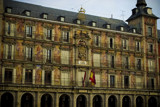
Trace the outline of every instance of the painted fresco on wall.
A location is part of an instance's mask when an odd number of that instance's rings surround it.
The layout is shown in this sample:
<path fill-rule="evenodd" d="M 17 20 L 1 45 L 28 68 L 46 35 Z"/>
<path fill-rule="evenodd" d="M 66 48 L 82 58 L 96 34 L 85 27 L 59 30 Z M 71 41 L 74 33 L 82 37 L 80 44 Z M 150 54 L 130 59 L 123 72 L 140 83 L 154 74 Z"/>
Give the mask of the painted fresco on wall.
<path fill-rule="evenodd" d="M 22 46 L 23 41 L 20 41 L 20 40 L 16 42 L 16 45 L 15 49 L 16 47 L 15 54 L 16 59 L 23 59 L 24 54 L 24 50 L 23 45 Z"/>
<path fill-rule="evenodd" d="M 40 65 L 38 65 L 36 66 L 35 75 L 35 80 L 36 84 L 41 84 L 42 80 L 42 70 Z"/>
<path fill-rule="evenodd" d="M 131 87 L 134 88 L 136 87 L 136 81 L 135 83 L 136 79 L 135 77 L 132 73 L 131 78 Z"/>
<path fill-rule="evenodd" d="M 35 37 L 37 39 L 43 39 L 43 30 L 42 23 L 38 22 L 36 24 Z"/>
<path fill-rule="evenodd" d="M 0 59 L 4 58 L 3 57 L 3 46 L 4 45 L 0 44 L 1 48 L 0 55 Z"/>
<path fill-rule="evenodd" d="M 134 61 L 135 63 L 135 58 L 133 54 L 131 55 L 130 56 L 130 62 L 131 68 L 134 68 L 135 64 Z"/>
<path fill-rule="evenodd" d="M 55 85 L 60 85 L 60 78 L 61 80 L 60 76 L 61 78 L 60 71 L 58 68 L 55 68 L 54 71 L 54 81 Z"/>
<path fill-rule="evenodd" d="M 54 55 L 54 60 L 56 63 L 60 63 L 60 53 L 61 55 L 60 51 L 59 46 L 55 46 L 53 54 L 54 54 L 53 57 Z"/>
<path fill-rule="evenodd" d="M 42 61 L 43 59 L 43 49 L 39 43 L 36 47 L 35 45 L 35 60 L 38 61 Z"/>
<path fill-rule="evenodd" d="M 120 67 L 121 67 L 122 61 L 121 53 L 119 52 L 118 51 L 116 55 L 117 59 L 117 66 Z"/>
<path fill-rule="evenodd" d="M 100 44 L 104 47 L 108 47 L 107 46 L 106 40 L 107 41 L 106 35 L 107 34 L 103 33 L 102 32 L 101 39 L 102 44 Z"/>
<path fill-rule="evenodd" d="M 20 84 L 22 81 L 22 75 L 23 69 L 21 65 L 17 65 L 16 68 L 16 83 Z"/>
<path fill-rule="evenodd" d="M 121 49 L 121 36 L 119 35 L 117 35 L 115 39 L 115 44 L 118 49 Z"/>
<path fill-rule="evenodd" d="M 25 33 L 25 29 L 24 20 L 17 20 L 16 29 L 17 29 L 16 36 L 18 36 L 23 37 Z"/>
<path fill-rule="evenodd" d="M 103 86 L 106 86 L 107 84 L 107 74 L 105 70 L 103 70 L 102 73 L 102 82 Z"/>
<path fill-rule="evenodd" d="M 107 56 L 105 52 L 106 51 L 102 52 L 101 57 L 101 62 L 102 66 L 107 66 Z"/>
<path fill-rule="evenodd" d="M 60 27 L 61 26 L 57 25 L 55 27 L 55 36 L 54 40 L 58 42 L 59 42 L 61 35 Z"/>

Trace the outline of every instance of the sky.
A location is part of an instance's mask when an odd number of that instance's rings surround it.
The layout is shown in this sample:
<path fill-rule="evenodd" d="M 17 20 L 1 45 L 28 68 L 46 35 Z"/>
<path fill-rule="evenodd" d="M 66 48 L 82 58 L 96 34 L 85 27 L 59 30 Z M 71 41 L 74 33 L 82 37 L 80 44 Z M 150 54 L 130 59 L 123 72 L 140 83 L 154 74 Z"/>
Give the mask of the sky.
<path fill-rule="evenodd" d="M 109 18 L 113 17 L 113 18 L 122 20 L 126 21 L 131 15 L 132 13 L 132 9 L 136 7 L 137 0 L 15 0 L 17 1 L 30 3 L 40 5 L 47 7 L 48 7 L 65 10 L 76 12 L 78 12 L 81 7 L 82 7 L 86 10 L 86 14 L 89 14 L 104 17 Z M 158 17 L 160 17 L 160 0 L 146 0 L 147 6 L 152 8 L 153 14 L 154 14 Z M 160 18 L 157 22 L 158 28 L 159 30 L 160 28 Z"/>

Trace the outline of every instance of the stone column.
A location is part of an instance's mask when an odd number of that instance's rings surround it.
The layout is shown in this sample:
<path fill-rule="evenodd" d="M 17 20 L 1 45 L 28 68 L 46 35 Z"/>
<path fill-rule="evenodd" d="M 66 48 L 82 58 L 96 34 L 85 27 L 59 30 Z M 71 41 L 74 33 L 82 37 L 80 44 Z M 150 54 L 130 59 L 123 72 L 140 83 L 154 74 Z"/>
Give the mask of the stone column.
<path fill-rule="evenodd" d="M 55 95 L 55 104 L 56 106 L 54 107 L 59 107 L 59 96 L 57 92 Z"/>
<path fill-rule="evenodd" d="M 13 77 L 12 83 L 15 84 L 16 82 L 16 69 L 13 69 L 12 79 Z"/>
<path fill-rule="evenodd" d="M 32 74 L 33 72 L 32 77 L 32 84 L 35 84 L 35 69 L 33 69 L 33 70 Z"/>
<path fill-rule="evenodd" d="M 77 101 L 76 103 L 77 98 L 77 94 L 73 94 L 73 107 L 76 107 L 76 105 Z"/>
<path fill-rule="evenodd" d="M 41 107 L 41 95 L 38 91 L 36 94 L 37 98 L 36 104 L 37 102 L 37 107 Z"/>
<path fill-rule="evenodd" d="M 122 107 L 123 99 L 123 95 L 120 95 L 120 100 L 119 98 L 120 106 L 118 107 Z"/>
<path fill-rule="evenodd" d="M 145 103 L 144 101 L 145 107 L 148 107 L 148 102 L 149 96 L 145 96 Z"/>
<path fill-rule="evenodd" d="M 109 95 L 105 95 L 105 106 L 103 107 L 108 107 L 108 103 Z"/>
<path fill-rule="evenodd" d="M 16 107 L 21 107 L 21 93 L 19 92 L 17 92 L 16 101 Z"/>
<path fill-rule="evenodd" d="M 5 78 L 4 80 L 5 74 L 5 69 L 6 68 L 2 67 L 2 83 L 4 83 L 4 82 Z"/>
<path fill-rule="evenodd" d="M 22 77 L 22 84 L 26 83 L 25 82 L 25 68 L 23 68 Z"/>
<path fill-rule="evenodd" d="M 92 101 L 93 97 L 92 99 L 93 95 L 91 94 L 89 94 L 89 100 L 88 98 L 89 104 L 90 105 L 86 107 L 93 107 L 93 99 Z"/>
<path fill-rule="evenodd" d="M 52 70 L 51 73 L 51 85 L 54 85 L 54 70 Z"/>
<path fill-rule="evenodd" d="M 45 72 L 46 71 L 42 70 L 42 85 L 46 84 L 45 83 Z"/>

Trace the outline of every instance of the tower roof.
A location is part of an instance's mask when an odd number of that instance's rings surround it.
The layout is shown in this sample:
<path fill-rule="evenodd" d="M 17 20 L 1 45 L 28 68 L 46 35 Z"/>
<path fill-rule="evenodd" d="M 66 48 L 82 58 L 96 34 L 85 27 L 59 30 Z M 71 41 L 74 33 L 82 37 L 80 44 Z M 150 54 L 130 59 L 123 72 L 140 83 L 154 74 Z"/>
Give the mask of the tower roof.
<path fill-rule="evenodd" d="M 137 0 L 137 4 L 136 5 L 137 7 L 142 6 L 147 6 L 147 4 L 145 0 Z"/>

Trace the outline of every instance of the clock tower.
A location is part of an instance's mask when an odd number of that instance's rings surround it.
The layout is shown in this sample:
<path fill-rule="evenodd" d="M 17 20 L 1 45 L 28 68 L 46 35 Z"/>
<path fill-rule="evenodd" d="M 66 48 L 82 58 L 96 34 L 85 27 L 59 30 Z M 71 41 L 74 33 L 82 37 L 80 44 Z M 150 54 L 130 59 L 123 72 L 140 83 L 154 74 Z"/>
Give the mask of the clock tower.
<path fill-rule="evenodd" d="M 157 27 L 157 21 L 158 17 L 153 14 L 152 9 L 153 8 L 147 7 L 147 4 L 145 0 L 137 0 L 136 9 L 135 7 L 132 11 L 132 15 L 127 19 L 128 24 L 134 28 L 136 28 L 138 33 L 142 34 L 142 37 L 141 44 L 143 47 L 144 53 L 143 57 L 144 69 L 144 79 L 145 85 L 147 88 L 149 84 L 153 84 L 155 86 L 159 86 L 159 80 L 160 82 L 159 76 L 159 72 L 158 74 L 159 69 L 158 62 L 158 56 L 157 58 L 158 52 L 157 48 L 158 50 Z"/>

